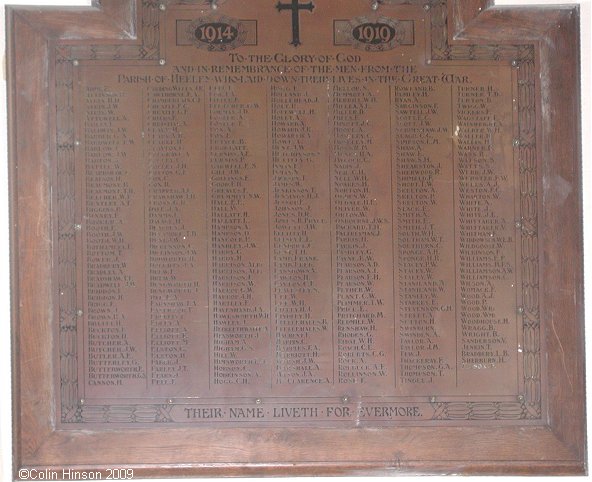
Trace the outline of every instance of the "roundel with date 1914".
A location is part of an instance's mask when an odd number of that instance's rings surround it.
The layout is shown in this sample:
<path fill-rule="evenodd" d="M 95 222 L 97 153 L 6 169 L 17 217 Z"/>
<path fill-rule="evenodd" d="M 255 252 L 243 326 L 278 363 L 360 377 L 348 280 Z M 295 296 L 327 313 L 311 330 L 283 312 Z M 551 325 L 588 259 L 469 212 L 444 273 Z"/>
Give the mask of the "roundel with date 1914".
<path fill-rule="evenodd" d="M 369 51 L 381 51 L 390 50 L 399 45 L 407 44 L 406 40 L 409 36 L 408 27 L 407 22 L 402 22 L 386 17 L 381 16 L 374 19 L 366 17 L 359 17 L 350 21 L 348 30 L 351 37 L 351 43 L 353 47 Z"/>
<path fill-rule="evenodd" d="M 247 31 L 241 22 L 227 17 L 208 18 L 200 18 L 189 23 L 186 28 L 186 33 L 196 47 L 202 49 L 210 51 L 221 51 L 232 50 L 245 44 Z"/>

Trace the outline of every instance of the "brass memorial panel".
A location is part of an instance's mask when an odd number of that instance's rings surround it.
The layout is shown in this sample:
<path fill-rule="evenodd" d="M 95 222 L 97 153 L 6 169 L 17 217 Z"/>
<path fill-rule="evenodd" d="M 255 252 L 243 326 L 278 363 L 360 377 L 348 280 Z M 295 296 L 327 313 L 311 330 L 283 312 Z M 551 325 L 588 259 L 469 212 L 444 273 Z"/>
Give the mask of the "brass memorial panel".
<path fill-rule="evenodd" d="M 541 387 L 538 276 L 537 136 L 535 118 L 535 61 L 533 45 L 447 45 L 447 2 L 336 0 L 155 2 L 144 0 L 141 22 L 143 45 L 61 45 L 56 48 L 57 162 L 54 201 L 58 208 L 55 236 L 59 351 L 56 355 L 62 427 L 186 425 L 257 426 L 369 426 L 492 423 L 540 423 L 545 394 Z"/>

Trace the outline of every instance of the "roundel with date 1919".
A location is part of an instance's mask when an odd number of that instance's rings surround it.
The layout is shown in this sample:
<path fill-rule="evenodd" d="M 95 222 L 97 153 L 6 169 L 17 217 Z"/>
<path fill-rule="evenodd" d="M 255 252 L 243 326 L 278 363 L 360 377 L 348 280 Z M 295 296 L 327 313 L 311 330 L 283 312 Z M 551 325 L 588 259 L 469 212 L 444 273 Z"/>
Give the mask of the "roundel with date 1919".
<path fill-rule="evenodd" d="M 408 36 L 407 25 L 394 19 L 381 16 L 374 19 L 366 17 L 359 17 L 354 19 L 349 22 L 349 27 L 351 38 L 351 43 L 354 47 L 369 51 L 379 51 L 390 50 L 399 45 L 404 45 Z"/>

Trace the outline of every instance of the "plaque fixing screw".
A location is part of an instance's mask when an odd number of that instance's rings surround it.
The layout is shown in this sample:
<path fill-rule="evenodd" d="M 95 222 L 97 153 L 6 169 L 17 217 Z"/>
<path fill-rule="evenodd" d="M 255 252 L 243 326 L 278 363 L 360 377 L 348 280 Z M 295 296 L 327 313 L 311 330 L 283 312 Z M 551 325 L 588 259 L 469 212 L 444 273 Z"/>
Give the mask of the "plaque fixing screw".
<path fill-rule="evenodd" d="M 77 231 L 81 231 L 82 229 L 82 225 L 80 224 L 76 224 L 75 223 L 74 228 Z"/>
<path fill-rule="evenodd" d="M 78 147 L 79 146 L 81 145 L 80 141 L 78 140 L 77 139 L 74 143 L 74 145 Z"/>
<path fill-rule="evenodd" d="M 173 399 L 168 399 L 168 404 L 173 404 Z"/>
<path fill-rule="evenodd" d="M 84 399 L 80 399 L 79 401 L 79 405 L 82 406 L 85 404 L 85 400 Z"/>
<path fill-rule="evenodd" d="M 520 139 L 514 139 L 513 142 L 513 146 L 516 147 L 520 146 L 521 144 L 521 143 Z"/>
<path fill-rule="evenodd" d="M 349 401 L 350 400 L 348 396 L 343 396 L 341 399 L 342 403 L 347 404 Z"/>
<path fill-rule="evenodd" d="M 512 67 L 518 67 L 519 63 L 517 60 L 512 60 L 511 63 Z"/>
<path fill-rule="evenodd" d="M 522 401 L 523 403 L 525 399 L 524 395 L 518 395 L 518 398 L 517 396 L 518 401 L 522 403 Z"/>
<path fill-rule="evenodd" d="M 78 309 L 76 314 L 78 317 L 82 317 L 83 315 L 83 311 L 80 309 Z"/>
<path fill-rule="evenodd" d="M 522 307 L 518 307 L 517 311 L 519 314 L 523 314 L 524 312 L 524 308 Z"/>
<path fill-rule="evenodd" d="M 371 9 L 376 11 L 377 9 L 378 11 L 379 5 L 379 4 L 377 0 L 376 0 L 371 3 Z"/>
<path fill-rule="evenodd" d="M 262 404 L 262 400 L 261 398 L 257 398 L 255 401 L 256 404 L 258 405 Z"/>
<path fill-rule="evenodd" d="M 79 67 L 79 61 L 77 60 L 73 60 L 72 62 L 73 66 L 77 67 L 78 65 Z"/>
<path fill-rule="evenodd" d="M 218 9 L 218 5 L 217 0 L 210 0 L 210 5 L 213 10 L 217 10 Z"/>
<path fill-rule="evenodd" d="M 431 403 L 435 403 L 436 401 L 436 397 L 434 396 L 430 396 L 429 398 L 429 402 Z"/>
<path fill-rule="evenodd" d="M 516 221 L 515 226 L 515 227 L 519 229 L 522 228 L 522 223 L 521 221 Z"/>
<path fill-rule="evenodd" d="M 162 3 L 159 5 L 159 9 L 162 11 L 165 11 L 167 7 L 166 6 L 166 5 Z"/>
<path fill-rule="evenodd" d="M 159 65 L 163 66 L 166 65 L 166 60 L 164 59 L 160 59 L 159 61 Z"/>
<path fill-rule="evenodd" d="M 426 3 L 423 7 L 423 8 L 425 11 L 429 11 L 431 9 L 431 5 Z"/>

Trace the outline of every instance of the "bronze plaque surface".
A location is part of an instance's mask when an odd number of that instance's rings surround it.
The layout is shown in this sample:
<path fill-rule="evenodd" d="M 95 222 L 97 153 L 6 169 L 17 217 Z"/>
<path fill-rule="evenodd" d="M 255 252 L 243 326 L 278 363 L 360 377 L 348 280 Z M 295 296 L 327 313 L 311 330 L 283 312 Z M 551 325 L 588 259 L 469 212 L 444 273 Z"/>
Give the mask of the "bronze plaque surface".
<path fill-rule="evenodd" d="M 540 423 L 543 404 L 539 327 L 535 89 L 535 58 L 533 45 L 446 45 L 446 2 L 400 4 L 359 0 L 227 1 L 210 6 L 207 2 L 145 2 L 142 13 L 144 45 L 64 45 L 56 50 L 57 147 L 55 248 L 60 350 L 56 355 L 61 427 L 174 424 L 228 426 L 359 426 Z"/>

